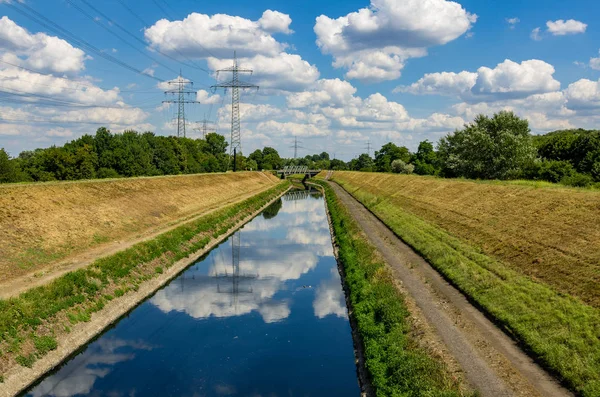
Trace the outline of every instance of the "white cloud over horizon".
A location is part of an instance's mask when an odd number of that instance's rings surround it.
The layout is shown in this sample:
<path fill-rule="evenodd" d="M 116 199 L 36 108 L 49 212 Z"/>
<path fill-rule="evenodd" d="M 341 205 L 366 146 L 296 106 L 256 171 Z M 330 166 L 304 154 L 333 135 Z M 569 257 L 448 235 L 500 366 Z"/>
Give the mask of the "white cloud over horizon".
<path fill-rule="evenodd" d="M 443 0 L 430 0 L 399 2 L 391 0 L 371 0 L 370 6 L 334 19 L 325 15 L 318 16 L 314 28 L 317 38 L 317 43 L 322 53 L 334 56 L 334 67 L 347 69 L 346 78 L 373 81 L 393 80 L 399 78 L 407 59 L 425 56 L 429 47 L 445 44 L 456 39 L 467 32 L 477 20 L 477 15 L 469 13 L 459 3 Z"/>

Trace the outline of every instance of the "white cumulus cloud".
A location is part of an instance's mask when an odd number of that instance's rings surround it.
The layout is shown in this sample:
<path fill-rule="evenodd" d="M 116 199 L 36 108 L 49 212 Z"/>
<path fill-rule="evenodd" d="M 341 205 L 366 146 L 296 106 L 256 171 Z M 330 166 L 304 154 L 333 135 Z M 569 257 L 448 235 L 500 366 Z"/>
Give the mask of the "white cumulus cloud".
<path fill-rule="evenodd" d="M 317 44 L 323 53 L 333 55 L 335 67 L 348 69 L 346 77 L 374 81 L 392 80 L 398 78 L 406 60 L 413 57 L 424 56 L 428 47 L 445 44 L 457 38 L 467 32 L 477 20 L 477 15 L 468 13 L 459 3 L 443 0 L 401 1 L 385 0 L 371 0 L 370 6 L 335 19 L 324 15 L 317 17 L 314 29 L 317 36 Z"/>
<path fill-rule="evenodd" d="M 398 92 L 406 92 L 416 94 L 433 94 L 451 96 L 457 96 L 465 100 L 473 101 L 484 100 L 492 101 L 507 98 L 521 98 L 534 94 L 550 92 L 560 89 L 560 83 L 552 77 L 555 72 L 554 66 L 540 60 L 529 60 L 518 63 L 508 59 L 492 68 L 481 66 L 476 73 L 465 71 L 459 73 L 445 72 L 427 74 L 416 82 L 408 86 L 399 86 L 393 91 Z"/>
<path fill-rule="evenodd" d="M 3 60 L 38 70 L 56 73 L 75 73 L 84 69 L 85 53 L 81 50 L 72 46 L 66 41 L 54 36 L 50 36 L 44 33 L 38 33 L 32 34 L 4 15 L 0 20 L 0 55 Z"/>
<path fill-rule="evenodd" d="M 571 19 L 565 21 L 561 19 L 562 20 L 551 21 L 547 21 L 546 25 L 547 27 L 547 31 L 553 35 L 557 36 L 573 34 L 585 33 L 587 26 L 585 23 Z"/>

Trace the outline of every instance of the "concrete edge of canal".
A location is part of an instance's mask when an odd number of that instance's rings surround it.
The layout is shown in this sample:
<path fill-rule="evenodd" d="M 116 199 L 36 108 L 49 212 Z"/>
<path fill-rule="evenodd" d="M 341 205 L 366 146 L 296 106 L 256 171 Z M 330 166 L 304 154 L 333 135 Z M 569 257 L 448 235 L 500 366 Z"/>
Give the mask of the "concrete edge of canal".
<path fill-rule="evenodd" d="M 202 249 L 180 260 L 165 270 L 164 273 L 143 283 L 138 290 L 119 298 L 113 300 L 106 304 L 103 310 L 95 314 L 90 322 L 82 323 L 71 332 L 59 345 L 57 349 L 52 351 L 37 361 L 31 369 L 23 367 L 13 369 L 6 374 L 0 390 L 0 397 L 8 397 L 17 395 L 23 392 L 46 374 L 59 366 L 109 327 L 136 307 L 177 276 L 201 256 L 207 253 L 230 236 L 234 232 L 256 217 L 266 208 L 291 190 L 292 186 L 285 190 L 269 201 L 259 209 L 218 237 L 213 239 Z"/>

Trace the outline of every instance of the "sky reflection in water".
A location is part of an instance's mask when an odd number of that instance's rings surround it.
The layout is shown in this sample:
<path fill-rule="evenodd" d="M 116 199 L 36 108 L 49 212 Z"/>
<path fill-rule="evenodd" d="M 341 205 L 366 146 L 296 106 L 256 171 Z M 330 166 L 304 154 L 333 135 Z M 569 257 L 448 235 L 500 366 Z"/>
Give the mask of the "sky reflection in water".
<path fill-rule="evenodd" d="M 343 293 L 333 254 L 323 199 L 319 195 L 296 194 L 286 196 L 188 269 L 59 370 L 30 391 L 28 395 L 65 397 L 82 395 L 105 396 L 349 396 L 360 394 L 355 371 L 352 342 Z"/>

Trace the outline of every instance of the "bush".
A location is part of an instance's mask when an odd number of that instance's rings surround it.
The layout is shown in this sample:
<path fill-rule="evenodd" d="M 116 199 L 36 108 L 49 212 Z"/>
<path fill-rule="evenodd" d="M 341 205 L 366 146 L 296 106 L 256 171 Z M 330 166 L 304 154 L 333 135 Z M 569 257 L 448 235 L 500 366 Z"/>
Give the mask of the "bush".
<path fill-rule="evenodd" d="M 399 160 L 394 160 L 391 164 L 391 166 L 392 172 L 396 173 L 405 174 L 412 174 L 414 170 L 414 166 L 411 164 L 407 164 L 403 161 L 398 159 Z"/>
<path fill-rule="evenodd" d="M 117 171 L 111 168 L 100 168 L 97 173 L 97 178 L 102 179 L 117 178 L 121 177 L 120 176 Z"/>
<path fill-rule="evenodd" d="M 545 160 L 541 162 L 541 167 L 539 175 L 540 179 L 545 180 L 551 182 L 557 183 L 566 178 L 571 177 L 576 173 L 574 168 L 569 161 L 561 161 Z"/>
<path fill-rule="evenodd" d="M 566 176 L 559 182 L 564 185 L 578 187 L 590 187 L 594 184 L 594 180 L 590 175 L 575 173 L 571 176 Z"/>

